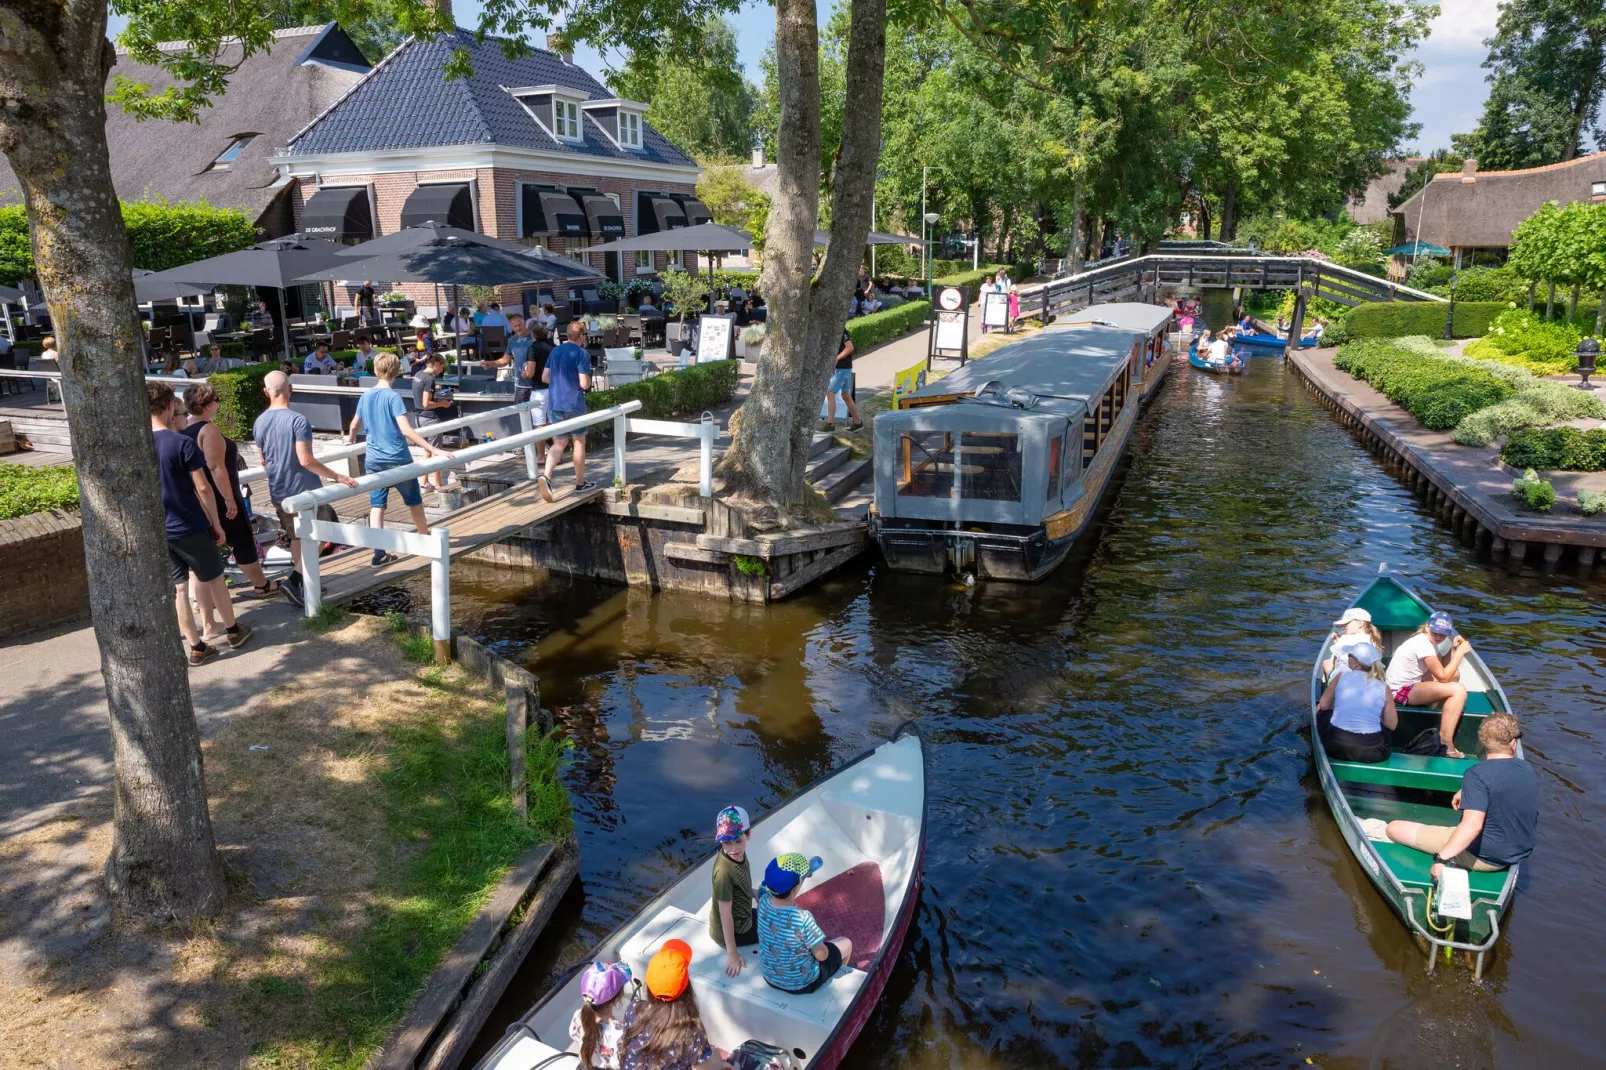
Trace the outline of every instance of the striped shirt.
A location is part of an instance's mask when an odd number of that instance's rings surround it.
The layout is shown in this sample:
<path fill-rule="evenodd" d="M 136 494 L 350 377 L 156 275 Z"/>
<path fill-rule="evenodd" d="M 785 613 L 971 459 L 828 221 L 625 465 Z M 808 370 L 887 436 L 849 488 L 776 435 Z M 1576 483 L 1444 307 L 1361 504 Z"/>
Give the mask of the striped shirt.
<path fill-rule="evenodd" d="M 809 911 L 793 906 L 777 906 L 767 888 L 762 888 L 758 898 L 757 922 L 761 973 L 770 985 L 787 991 L 797 991 L 817 980 L 821 967 L 812 949 L 825 941 L 825 936 Z"/>

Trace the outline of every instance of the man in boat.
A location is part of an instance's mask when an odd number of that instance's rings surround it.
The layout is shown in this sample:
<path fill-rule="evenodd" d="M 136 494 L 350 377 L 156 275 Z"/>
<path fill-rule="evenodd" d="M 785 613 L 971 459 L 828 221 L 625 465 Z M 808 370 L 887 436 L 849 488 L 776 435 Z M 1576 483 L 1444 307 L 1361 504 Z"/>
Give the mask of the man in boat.
<path fill-rule="evenodd" d="M 1443 827 L 1408 821 L 1390 821 L 1386 827 L 1389 840 L 1433 855 L 1432 876 L 1438 880 L 1445 864 L 1476 871 L 1505 870 L 1526 860 L 1535 846 L 1538 807 L 1537 778 L 1530 764 L 1515 756 L 1515 744 L 1522 734 L 1519 720 L 1509 712 L 1490 713 L 1479 727 L 1478 739 L 1486 758 L 1467 770 L 1450 804 L 1463 815 L 1457 827 Z"/>
<path fill-rule="evenodd" d="M 795 905 L 802 883 L 824 864 L 819 857 L 807 858 L 797 853 L 784 853 L 768 864 L 758 903 L 759 952 L 761 971 L 767 983 L 778 989 L 795 994 L 812 993 L 831 979 L 852 956 L 852 942 L 845 936 L 828 940 L 810 912 Z"/>

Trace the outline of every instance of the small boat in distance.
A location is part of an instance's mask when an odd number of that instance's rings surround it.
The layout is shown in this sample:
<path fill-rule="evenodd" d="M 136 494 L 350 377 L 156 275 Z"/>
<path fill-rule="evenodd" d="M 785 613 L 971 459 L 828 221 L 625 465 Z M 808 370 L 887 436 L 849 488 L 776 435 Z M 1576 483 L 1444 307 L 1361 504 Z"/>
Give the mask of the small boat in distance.
<path fill-rule="evenodd" d="M 710 1044 L 728 1053 L 752 1039 L 789 1051 L 798 1070 L 835 1070 L 870 1017 L 896 964 L 922 888 L 926 822 L 925 751 L 916 724 L 904 721 L 890 739 L 809 786 L 754 823 L 747 851 L 756 878 L 772 856 L 791 851 L 825 861 L 798 899 L 830 937 L 847 936 L 853 943 L 853 960 L 814 993 L 794 994 L 770 987 L 761 975 L 756 946 L 741 949 L 747 963 L 735 979 L 725 976 L 726 953 L 709 937 L 714 854 L 688 871 L 594 949 L 519 1020 L 478 1065 L 477 1070 L 580 1070 L 579 1057 L 569 1039 L 569 1022 L 581 1003 L 581 974 L 592 961 L 625 962 L 637 980 L 645 978 L 648 960 L 669 940 L 680 939 L 692 947 L 691 985 Z"/>
<path fill-rule="evenodd" d="M 1273 351 L 1282 352 L 1288 345 L 1288 339 L 1270 333 L 1255 333 L 1251 334 L 1236 334 L 1232 340 L 1236 343 L 1252 350 Z M 1298 343 L 1298 348 L 1311 348 L 1317 344 L 1318 339 L 1314 337 L 1304 337 Z"/>
<path fill-rule="evenodd" d="M 1141 353 L 1136 354 L 1142 365 L 1142 385 L 1140 399 L 1145 403 L 1155 394 L 1170 368 L 1168 335 L 1173 323 L 1173 310 L 1163 306 L 1134 302 L 1116 302 L 1090 306 L 1073 313 L 1056 323 L 1051 329 L 1058 329 L 1061 324 L 1072 326 L 1097 325 L 1132 332 L 1136 346 L 1141 346 Z"/>
<path fill-rule="evenodd" d="M 1061 563 L 1110 484 L 1136 420 L 1144 379 L 1143 348 L 1131 330 L 1087 324 L 1049 329 L 980 358 L 904 397 L 899 410 L 877 413 L 874 422 L 874 494 L 870 531 L 889 566 L 895 570 L 1021 581 L 1037 581 Z"/>
<path fill-rule="evenodd" d="M 1322 644 L 1312 673 L 1310 737 L 1323 794 L 1347 845 L 1380 893 L 1412 931 L 1428 944 L 1428 969 L 1433 970 L 1438 949 L 1459 949 L 1475 955 L 1474 972 L 1481 979 L 1486 954 L 1500 938 L 1500 922 L 1516 888 L 1520 867 L 1491 872 L 1468 872 L 1473 912 L 1470 921 L 1441 917 L 1435 912 L 1436 894 L 1429 855 L 1386 839 L 1371 839 L 1363 822 L 1405 820 L 1445 826 L 1457 826 L 1461 814 L 1450 806 L 1451 797 L 1460 789 L 1462 776 L 1476 760 L 1427 757 L 1403 753 L 1399 748 L 1425 728 L 1439 725 L 1438 709 L 1397 705 L 1399 722 L 1391 737 L 1391 753 L 1387 762 L 1365 763 L 1332 760 L 1324 751 L 1317 733 L 1317 704 L 1325 688 L 1322 665 L 1330 655 L 1331 635 Z M 1390 576 L 1379 576 L 1351 606 L 1367 610 L 1382 635 L 1386 659 L 1430 617 L 1430 606 Z M 1478 753 L 1478 728 L 1491 712 L 1510 710 L 1505 694 L 1474 648 L 1461 661 L 1460 680 L 1468 689 L 1467 705 L 1455 735 L 1455 748 L 1467 754 Z M 1523 757 L 1520 739 L 1516 744 L 1516 757 Z"/>
<path fill-rule="evenodd" d="M 1243 354 L 1232 354 L 1237 358 L 1235 363 L 1231 360 L 1225 363 L 1213 362 L 1199 354 L 1199 343 L 1197 339 L 1190 346 L 1188 352 L 1188 363 L 1193 367 L 1216 374 L 1242 374 L 1244 367 Z"/>

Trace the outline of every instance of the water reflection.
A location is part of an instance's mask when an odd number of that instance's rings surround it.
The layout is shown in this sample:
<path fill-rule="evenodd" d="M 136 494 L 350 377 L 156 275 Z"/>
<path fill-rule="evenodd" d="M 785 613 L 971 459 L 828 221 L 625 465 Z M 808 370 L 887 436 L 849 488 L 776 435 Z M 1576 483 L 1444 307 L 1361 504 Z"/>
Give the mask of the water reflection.
<path fill-rule="evenodd" d="M 1587 919 L 1606 882 L 1600 713 L 1606 688 L 1600 581 L 1493 570 L 1452 539 L 1270 358 L 1254 358 L 1244 376 L 1222 381 L 1181 367 L 1139 426 L 1134 459 L 1096 531 L 1045 584 L 956 587 L 860 564 L 794 601 L 763 609 L 551 580 L 516 591 L 506 573 L 453 571 L 459 628 L 523 655 L 577 749 L 569 777 L 581 833 L 584 879 L 487 1032 L 493 1036 L 565 967 L 707 850 L 713 812 L 731 800 L 761 811 L 915 716 L 933 745 L 927 886 L 895 976 L 848 1064 L 853 1067 L 1283 1066 L 1600 1066 L 1606 1041 L 1606 939 Z M 1503 947 L 1480 986 L 1461 968 L 1427 976 L 1419 951 L 1344 848 L 1311 774 L 1303 703 L 1314 634 L 1382 565 L 1458 616 L 1527 719 L 1526 745 L 1542 776 L 1541 842 Z"/>

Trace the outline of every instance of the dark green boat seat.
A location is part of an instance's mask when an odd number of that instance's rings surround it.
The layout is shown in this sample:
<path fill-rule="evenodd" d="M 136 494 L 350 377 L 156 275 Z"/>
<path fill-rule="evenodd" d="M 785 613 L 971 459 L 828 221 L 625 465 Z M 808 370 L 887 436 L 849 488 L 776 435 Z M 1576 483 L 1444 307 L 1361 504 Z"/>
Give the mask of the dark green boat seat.
<path fill-rule="evenodd" d="M 1491 692 L 1481 691 L 1469 691 L 1463 713 L 1470 716 L 1483 716 L 1496 711 Z M 1441 711 L 1434 707 L 1402 705 L 1396 708 L 1402 712 L 1425 713 L 1437 716 Z"/>
<path fill-rule="evenodd" d="M 1476 763 L 1474 759 L 1435 758 L 1394 752 L 1386 762 L 1370 763 L 1331 761 L 1331 766 L 1337 779 L 1347 782 L 1452 792 L 1459 790 L 1462 777 L 1466 770 Z"/>
<path fill-rule="evenodd" d="M 1396 843 L 1372 841 L 1372 845 L 1400 882 L 1405 886 L 1426 889 L 1432 888 L 1431 863 L 1429 854 Z M 1508 876 L 1508 871 L 1469 871 L 1469 883 L 1472 896 L 1497 899 Z"/>

